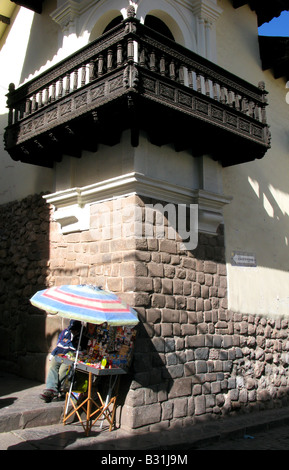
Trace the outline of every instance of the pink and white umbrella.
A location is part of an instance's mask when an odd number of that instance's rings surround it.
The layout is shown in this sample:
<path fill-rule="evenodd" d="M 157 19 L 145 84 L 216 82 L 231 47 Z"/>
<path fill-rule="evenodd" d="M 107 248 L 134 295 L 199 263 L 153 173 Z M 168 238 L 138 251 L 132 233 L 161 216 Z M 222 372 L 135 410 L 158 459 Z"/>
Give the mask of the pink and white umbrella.
<path fill-rule="evenodd" d="M 115 294 L 111 292 L 106 291 L 99 287 L 88 285 L 65 285 L 61 286 L 56 286 L 39 291 L 30 299 L 31 304 L 49 313 L 58 315 L 62 317 L 68 318 L 90 323 L 99 324 L 106 323 L 112 326 L 134 326 L 139 322 L 137 312 L 130 307 Z"/>

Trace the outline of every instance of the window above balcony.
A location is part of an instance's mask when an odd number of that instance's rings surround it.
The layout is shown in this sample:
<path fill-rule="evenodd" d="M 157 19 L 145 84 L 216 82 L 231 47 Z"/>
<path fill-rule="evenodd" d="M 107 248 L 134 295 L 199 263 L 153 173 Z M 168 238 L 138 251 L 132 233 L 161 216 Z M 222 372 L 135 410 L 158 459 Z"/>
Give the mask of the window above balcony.
<path fill-rule="evenodd" d="M 252 85 L 204 58 L 181 46 L 170 38 L 139 22 L 131 11 L 128 18 L 82 49 L 16 90 L 11 84 L 8 96 L 9 120 L 5 135 L 5 147 L 13 159 L 38 165 L 51 166 L 65 154 L 81 157 L 83 149 L 96 152 L 99 144 L 113 145 L 119 143 L 123 131 L 131 129 L 131 145 L 137 146 L 139 132 L 143 130 L 154 145 L 173 144 L 176 151 L 187 149 L 195 156 L 207 154 L 225 166 L 238 164 L 263 157 L 270 146 L 270 136 L 266 119 L 266 93 L 263 82 L 258 86 Z"/>

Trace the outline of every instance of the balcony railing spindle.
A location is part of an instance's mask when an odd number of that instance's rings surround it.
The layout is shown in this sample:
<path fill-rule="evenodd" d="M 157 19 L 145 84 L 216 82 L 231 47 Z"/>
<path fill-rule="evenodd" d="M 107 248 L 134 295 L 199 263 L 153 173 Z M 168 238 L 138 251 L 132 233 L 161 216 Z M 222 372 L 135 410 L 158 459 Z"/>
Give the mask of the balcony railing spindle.
<path fill-rule="evenodd" d="M 104 71 L 104 59 L 102 54 L 100 54 L 98 58 L 98 71 L 97 73 L 100 78 L 103 75 Z"/>
<path fill-rule="evenodd" d="M 179 69 L 179 80 L 180 84 L 184 85 L 184 67 L 182 64 Z"/>
<path fill-rule="evenodd" d="M 166 63 L 164 55 L 162 55 L 160 61 L 160 74 L 163 76 L 167 75 L 166 74 Z"/>
<path fill-rule="evenodd" d="M 84 63 L 81 68 L 81 86 L 84 86 L 86 82 L 86 66 Z"/>
<path fill-rule="evenodd" d="M 156 57 L 154 49 L 150 54 L 149 58 L 150 58 L 149 66 L 151 71 L 156 71 Z"/>
<path fill-rule="evenodd" d="M 175 68 L 175 64 L 173 60 L 172 60 L 169 67 L 169 75 L 172 80 L 175 80 L 176 76 Z"/>
<path fill-rule="evenodd" d="M 69 72 L 66 76 L 66 84 L 65 93 L 66 95 L 70 93 L 70 74 Z"/>
<path fill-rule="evenodd" d="M 122 65 L 123 59 L 123 48 L 121 43 L 118 43 L 117 46 L 117 67 L 120 67 Z"/>
<path fill-rule="evenodd" d="M 265 86 L 263 82 L 259 84 L 259 90 L 238 77 L 177 44 L 167 39 L 130 17 L 111 32 L 108 32 L 99 39 L 54 66 L 49 70 L 17 90 L 10 88 L 8 96 L 9 107 L 8 125 L 17 124 L 21 130 L 21 120 L 28 117 L 27 122 L 33 127 L 36 122 L 33 132 L 36 136 L 41 126 L 41 132 L 45 133 L 45 126 L 61 125 L 57 121 L 59 114 L 54 112 L 58 106 L 50 106 L 53 111 L 50 115 L 43 108 L 65 97 L 65 104 L 71 99 L 72 107 L 64 106 L 66 120 L 74 119 L 75 108 L 72 102 L 85 103 L 85 89 L 87 93 L 89 106 L 90 83 L 95 96 L 91 104 L 97 108 L 105 90 L 105 100 L 110 99 L 110 90 L 115 91 L 111 98 L 115 99 L 115 92 L 120 95 L 125 93 L 132 85 L 136 93 L 143 94 L 145 99 L 147 93 L 158 102 L 162 101 L 166 87 L 168 91 L 164 106 L 168 105 L 168 99 L 174 99 L 173 107 L 178 106 L 181 110 L 189 104 L 190 109 L 187 114 L 195 112 L 194 107 L 188 103 L 203 102 L 208 104 L 208 119 L 215 125 L 226 125 L 225 115 L 227 109 L 231 127 L 230 132 L 234 131 L 232 123 L 239 121 L 241 131 L 248 128 L 243 123 L 254 119 L 257 129 L 267 125 L 266 110 L 267 104 Z M 29 139 L 29 126 L 25 123 L 24 131 L 19 132 L 22 139 Z M 240 121 L 231 119 L 232 113 L 238 117 L 238 113 L 243 113 L 243 117 Z M 41 107 L 41 119 L 36 120 L 37 114 Z M 253 140 L 260 139 L 256 130 Z M 183 86 L 188 86 L 185 94 Z M 77 93 L 82 87 L 81 96 Z M 81 113 L 83 108 L 76 109 Z M 31 112 L 36 114 L 30 118 Z M 264 135 L 269 131 L 265 128 Z M 58 103 L 61 109 L 62 103 Z"/>
<path fill-rule="evenodd" d="M 113 53 L 112 49 L 109 49 L 107 53 L 107 72 L 110 72 L 113 68 Z"/>

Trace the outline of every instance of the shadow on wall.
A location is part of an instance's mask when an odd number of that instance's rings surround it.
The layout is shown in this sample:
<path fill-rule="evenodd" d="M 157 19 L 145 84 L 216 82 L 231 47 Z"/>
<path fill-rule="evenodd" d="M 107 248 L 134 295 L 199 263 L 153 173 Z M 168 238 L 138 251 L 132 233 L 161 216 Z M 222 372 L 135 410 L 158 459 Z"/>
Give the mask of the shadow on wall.
<path fill-rule="evenodd" d="M 221 280 L 225 280 L 224 245 L 221 226 L 218 238 L 200 235 L 200 242 L 194 253 L 178 250 L 179 241 L 153 238 L 102 240 L 97 241 L 92 237 L 97 233 L 68 234 L 56 239 L 52 251 L 50 281 L 58 285 L 69 283 L 101 285 L 105 289 L 113 290 L 138 311 L 140 323 L 130 374 L 122 378 L 120 404 L 125 404 L 121 418 L 132 427 L 141 427 L 164 420 L 181 419 L 193 415 L 194 407 L 193 388 L 198 381 L 197 374 L 208 372 L 206 362 L 209 357 L 209 347 L 195 349 L 199 346 L 205 346 L 205 338 L 208 333 L 209 317 L 215 312 L 211 322 L 218 321 L 217 310 L 225 300 L 225 285 Z M 204 321 L 204 310 L 208 310 Z"/>
<path fill-rule="evenodd" d="M 78 234 L 68 234 L 54 240 L 51 262 L 51 281 L 59 285 L 68 282 L 100 285 L 117 293 L 138 311 L 140 322 L 131 371 L 127 377 L 123 377 L 121 403 L 125 405 L 122 412 L 123 419 L 133 428 L 154 424 L 166 420 L 198 419 L 205 415 L 221 416 L 232 412 L 274 406 L 281 402 L 288 403 L 287 379 L 284 372 L 289 362 L 287 351 L 288 323 L 247 315 L 239 315 L 227 309 L 227 283 L 223 229 L 221 225 L 217 237 L 200 234 L 197 248 L 193 251 L 180 250 L 177 240 L 151 238 L 103 239 L 96 229 Z M 274 379 L 284 375 L 284 382 Z M 94 238 L 98 234 L 98 241 Z"/>
<path fill-rule="evenodd" d="M 46 314 L 33 308 L 28 300 L 38 290 L 45 288 L 49 265 L 49 208 L 41 195 L 35 195 L 26 198 L 21 201 L 16 201 L 0 206 L 0 262 L 1 268 L 0 291 L 0 361 L 1 369 L 32 379 L 42 381 L 44 380 L 46 355 L 56 334 L 55 330 L 47 331 L 46 320 Z"/>
<path fill-rule="evenodd" d="M 280 171 L 280 166 L 268 169 L 268 158 L 272 159 L 272 155 L 267 155 L 264 160 L 240 166 L 237 173 L 232 167 L 224 169 L 226 184 L 225 191 L 233 197 L 231 204 L 225 208 L 225 228 L 227 244 L 227 249 L 256 253 L 257 266 L 288 272 L 288 258 L 289 238 L 288 233 L 289 221 L 288 200 L 289 202 L 288 188 Z M 226 252 L 228 259 L 231 253 Z"/>
<path fill-rule="evenodd" d="M 43 66 L 43 58 L 46 58 L 48 66 L 51 66 L 53 60 L 57 55 L 59 47 L 58 42 L 58 25 L 50 18 L 50 14 L 57 8 L 57 0 L 55 0 L 48 2 L 44 2 L 43 7 L 42 14 L 34 14 L 30 34 L 27 50 L 28 51 L 26 55 L 21 75 L 20 82 L 21 83 L 31 75 L 40 70 Z M 31 64 L 34 64 L 33 69 Z"/>

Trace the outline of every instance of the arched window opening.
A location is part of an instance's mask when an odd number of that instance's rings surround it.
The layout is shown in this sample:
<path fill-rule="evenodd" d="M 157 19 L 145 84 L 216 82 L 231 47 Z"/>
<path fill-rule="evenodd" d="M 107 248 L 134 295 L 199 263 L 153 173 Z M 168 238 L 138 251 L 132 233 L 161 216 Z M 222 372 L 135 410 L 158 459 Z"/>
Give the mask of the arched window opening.
<path fill-rule="evenodd" d="M 109 22 L 109 23 L 105 28 L 102 34 L 103 34 L 120 24 L 123 20 L 123 16 L 121 15 L 119 15 Z"/>
<path fill-rule="evenodd" d="M 146 15 L 144 24 L 150 28 L 156 31 L 170 39 L 174 41 L 175 41 L 175 39 L 170 30 L 164 22 L 158 18 L 152 15 Z"/>

